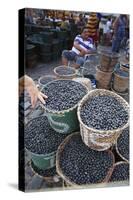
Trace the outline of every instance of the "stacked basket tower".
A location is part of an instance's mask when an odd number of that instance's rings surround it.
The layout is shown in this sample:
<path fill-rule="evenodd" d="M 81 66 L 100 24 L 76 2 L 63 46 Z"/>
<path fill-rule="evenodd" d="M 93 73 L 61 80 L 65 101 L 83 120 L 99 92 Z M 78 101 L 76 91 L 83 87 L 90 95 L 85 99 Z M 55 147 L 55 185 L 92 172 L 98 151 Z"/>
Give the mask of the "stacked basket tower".
<path fill-rule="evenodd" d="M 116 65 L 119 61 L 119 59 L 120 55 L 117 53 L 113 53 L 110 51 L 101 50 L 99 53 L 100 55 L 100 64 L 101 65 L 97 66 L 96 72 L 97 88 L 102 89 L 109 89 L 111 88 L 111 84 L 112 76 L 114 69 Z"/>
<path fill-rule="evenodd" d="M 26 52 L 25 59 L 26 57 L 25 61 L 26 59 L 26 64 L 25 62 L 26 66 L 30 67 L 34 67 L 37 63 L 37 59 L 38 59 L 36 52 L 36 50 L 37 50 L 35 45 L 31 44 L 27 44 L 29 45 L 26 45 Z"/>
<path fill-rule="evenodd" d="M 114 73 L 113 81 L 111 89 L 113 90 L 111 91 L 114 91 L 124 97 L 124 96 L 128 94 L 129 84 L 129 64 L 126 64 L 120 63 L 116 69 Z"/>

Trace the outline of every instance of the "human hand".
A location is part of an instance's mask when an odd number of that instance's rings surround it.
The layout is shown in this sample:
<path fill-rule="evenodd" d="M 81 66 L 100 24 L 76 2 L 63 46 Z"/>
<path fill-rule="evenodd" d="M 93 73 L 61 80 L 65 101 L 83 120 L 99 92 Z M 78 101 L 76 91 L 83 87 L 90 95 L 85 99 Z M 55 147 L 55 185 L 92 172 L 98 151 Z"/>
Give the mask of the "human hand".
<path fill-rule="evenodd" d="M 48 98 L 48 97 L 38 90 L 38 88 L 34 85 L 30 85 L 32 86 L 29 86 L 26 88 L 29 94 L 31 99 L 31 103 L 32 107 L 35 107 L 36 103 L 38 99 L 44 104 L 45 104 L 45 100 L 43 100 Z"/>
<path fill-rule="evenodd" d="M 20 96 L 22 92 L 25 88 L 27 90 L 29 94 L 31 99 L 31 103 L 32 107 L 34 107 L 38 99 L 44 104 L 45 104 L 45 99 L 49 98 L 46 96 L 46 95 L 39 91 L 33 80 L 28 76 L 26 75 L 22 77 L 19 79 L 19 94 Z"/>

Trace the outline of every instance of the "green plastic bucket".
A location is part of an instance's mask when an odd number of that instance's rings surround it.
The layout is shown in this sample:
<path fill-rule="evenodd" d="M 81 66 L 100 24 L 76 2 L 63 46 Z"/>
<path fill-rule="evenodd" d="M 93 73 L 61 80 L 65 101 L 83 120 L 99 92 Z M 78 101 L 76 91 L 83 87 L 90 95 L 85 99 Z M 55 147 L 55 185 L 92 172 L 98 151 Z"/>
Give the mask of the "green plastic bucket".
<path fill-rule="evenodd" d="M 69 109 L 61 111 L 57 111 L 49 110 L 45 105 L 41 104 L 45 111 L 49 122 L 52 128 L 57 132 L 63 134 L 68 134 L 79 130 L 79 122 L 77 116 L 77 110 L 78 104 L 77 104 L 73 107 Z M 50 83 L 46 84 L 42 89 L 42 93 L 44 91 L 45 94 L 45 87 L 47 87 L 51 82 Z M 86 89 L 86 93 L 88 92 L 88 88 L 87 88 L 83 85 Z M 57 80 L 53 81 L 52 82 L 54 82 L 59 81 Z"/>
<path fill-rule="evenodd" d="M 78 131 L 79 129 L 79 123 L 77 117 L 77 106 L 71 109 L 64 111 L 61 113 L 52 113 L 48 112 L 47 114 L 48 120 L 52 128 L 56 131 L 63 134 L 67 134 L 72 132 L 74 131 Z"/>
<path fill-rule="evenodd" d="M 51 152 L 53 153 L 42 155 L 44 154 L 39 154 L 33 153 L 27 149 L 26 150 L 27 152 L 29 157 L 30 157 L 34 164 L 34 165 L 40 169 L 49 169 L 55 166 L 56 156 L 56 152 Z"/>
<path fill-rule="evenodd" d="M 49 169 L 55 166 L 56 158 L 56 151 L 58 150 L 54 151 L 53 151 L 49 153 L 41 154 L 32 152 L 32 150 L 29 150 L 26 146 L 25 144 L 25 149 L 27 154 L 29 158 L 33 161 L 34 165 L 40 169 Z M 30 124 L 32 121 L 33 120 L 40 118 L 40 116 L 38 117 L 36 117 L 32 119 L 26 124 L 25 129 L 28 128 L 29 125 L 30 129 L 32 129 L 32 126 Z M 44 116 L 46 116 L 45 114 Z"/>

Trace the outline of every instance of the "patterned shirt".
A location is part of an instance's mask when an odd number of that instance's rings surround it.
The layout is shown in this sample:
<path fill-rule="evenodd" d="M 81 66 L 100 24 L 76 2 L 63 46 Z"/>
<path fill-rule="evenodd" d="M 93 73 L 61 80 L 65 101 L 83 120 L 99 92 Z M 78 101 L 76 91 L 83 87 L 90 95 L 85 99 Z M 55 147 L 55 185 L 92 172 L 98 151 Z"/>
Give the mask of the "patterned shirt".
<path fill-rule="evenodd" d="M 84 39 L 80 36 L 82 35 L 77 35 L 75 39 L 74 38 L 74 42 L 78 42 L 80 46 L 83 50 L 90 50 L 94 48 L 93 41 L 93 39 L 91 38 L 86 39 L 88 40 L 82 40 Z M 72 48 L 72 52 L 73 51 L 77 54 L 79 55 L 80 53 L 80 51 L 73 46 Z"/>

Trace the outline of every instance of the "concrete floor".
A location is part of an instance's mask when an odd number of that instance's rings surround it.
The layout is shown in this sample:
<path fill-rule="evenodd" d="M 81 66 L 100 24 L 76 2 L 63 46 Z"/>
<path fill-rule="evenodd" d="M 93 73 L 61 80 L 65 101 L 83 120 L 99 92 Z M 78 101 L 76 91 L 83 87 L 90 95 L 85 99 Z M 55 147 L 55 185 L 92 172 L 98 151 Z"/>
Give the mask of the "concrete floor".
<path fill-rule="evenodd" d="M 54 71 L 53 71 L 55 67 L 60 66 L 61 64 L 61 59 L 58 60 L 53 62 L 47 63 L 38 63 L 35 67 L 31 68 L 27 68 L 26 70 L 26 74 L 30 76 L 36 81 L 42 76 L 47 75 L 54 75 Z"/>

